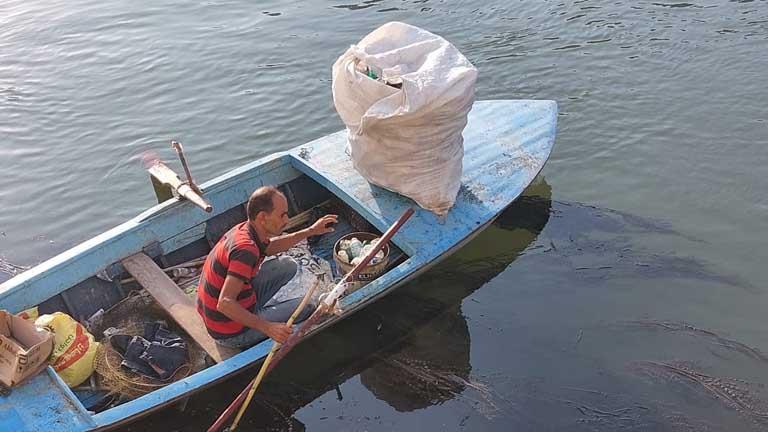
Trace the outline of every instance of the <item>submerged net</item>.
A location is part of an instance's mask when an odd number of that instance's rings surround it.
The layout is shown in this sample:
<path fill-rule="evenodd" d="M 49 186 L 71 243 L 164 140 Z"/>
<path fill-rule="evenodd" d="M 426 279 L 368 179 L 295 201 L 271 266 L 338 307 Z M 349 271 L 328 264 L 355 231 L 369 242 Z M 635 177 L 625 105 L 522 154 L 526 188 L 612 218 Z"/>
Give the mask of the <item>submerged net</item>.
<path fill-rule="evenodd" d="M 121 366 L 122 357 L 104 337 L 94 361 L 95 368 L 99 381 L 99 387 L 128 399 L 136 398 L 188 376 L 204 368 L 206 353 L 182 330 L 173 322 L 168 322 L 166 313 L 154 301 L 148 293 L 142 290 L 133 292 L 120 302 L 105 312 L 101 323 L 93 329 L 95 337 L 103 337 L 103 332 L 111 327 L 116 329 L 121 334 L 142 335 L 145 325 L 157 321 L 163 321 L 167 323 L 169 328 L 185 340 L 188 351 L 188 360 L 166 381 L 162 381 L 141 375 L 131 371 Z"/>

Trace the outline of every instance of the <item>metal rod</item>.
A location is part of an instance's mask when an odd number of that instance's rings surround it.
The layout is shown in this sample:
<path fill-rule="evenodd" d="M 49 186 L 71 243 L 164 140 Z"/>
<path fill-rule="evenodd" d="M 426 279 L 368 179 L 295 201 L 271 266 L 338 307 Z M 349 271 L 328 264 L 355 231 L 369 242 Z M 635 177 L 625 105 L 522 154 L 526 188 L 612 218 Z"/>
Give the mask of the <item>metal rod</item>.
<path fill-rule="evenodd" d="M 180 160 L 186 176 L 187 182 L 192 189 L 201 195 L 202 193 L 194 182 L 192 178 L 190 170 L 183 152 L 183 147 L 179 141 L 171 140 L 171 145 L 177 153 Z"/>

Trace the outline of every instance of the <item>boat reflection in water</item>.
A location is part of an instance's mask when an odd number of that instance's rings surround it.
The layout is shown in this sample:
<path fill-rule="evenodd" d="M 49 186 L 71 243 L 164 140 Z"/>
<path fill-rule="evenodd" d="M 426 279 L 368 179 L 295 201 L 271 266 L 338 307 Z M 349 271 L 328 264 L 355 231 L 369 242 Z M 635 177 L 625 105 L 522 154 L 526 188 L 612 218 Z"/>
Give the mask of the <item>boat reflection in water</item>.
<path fill-rule="evenodd" d="M 371 356 L 371 364 L 359 374 L 361 383 L 379 399 L 386 402 L 397 411 L 407 412 L 442 403 L 461 395 L 468 385 L 481 392 L 485 385 L 471 381 L 470 334 L 466 319 L 462 312 L 462 304 L 465 299 L 500 273 L 524 250 L 531 244 L 547 223 L 550 211 L 549 187 L 540 185 L 535 192 L 547 194 L 523 196 L 513 204 L 487 229 L 461 250 L 412 284 L 375 304 L 369 311 L 369 318 L 375 316 L 382 324 L 377 339 L 389 342 L 381 344 L 379 350 Z M 492 402 L 489 398 L 484 409 L 493 410 Z"/>

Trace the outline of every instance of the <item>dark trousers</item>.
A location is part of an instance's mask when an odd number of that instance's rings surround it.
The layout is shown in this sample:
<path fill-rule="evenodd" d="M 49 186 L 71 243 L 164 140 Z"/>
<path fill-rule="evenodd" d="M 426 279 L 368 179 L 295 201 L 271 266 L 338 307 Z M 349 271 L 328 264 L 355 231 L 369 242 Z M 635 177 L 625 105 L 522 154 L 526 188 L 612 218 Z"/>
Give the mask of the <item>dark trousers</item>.
<path fill-rule="evenodd" d="M 256 294 L 257 302 L 250 311 L 266 321 L 285 323 L 301 302 L 300 298 L 293 299 L 267 305 L 280 289 L 294 277 L 298 269 L 297 263 L 291 257 L 282 257 L 268 260 L 263 263 L 259 271 L 251 282 Z M 242 334 L 226 339 L 217 339 L 216 342 L 222 345 L 237 348 L 244 348 L 249 347 L 263 340 L 268 339 L 266 335 L 254 329 L 249 329 Z M 295 322 L 299 322 L 307 318 L 313 309 L 312 305 L 307 304 Z"/>

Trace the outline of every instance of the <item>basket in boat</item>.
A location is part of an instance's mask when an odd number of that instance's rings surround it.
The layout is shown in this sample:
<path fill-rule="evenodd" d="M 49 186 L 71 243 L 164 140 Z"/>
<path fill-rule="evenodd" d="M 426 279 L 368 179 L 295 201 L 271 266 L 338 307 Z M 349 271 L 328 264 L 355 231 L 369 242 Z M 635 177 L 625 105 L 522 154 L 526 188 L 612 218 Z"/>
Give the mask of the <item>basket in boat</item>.
<path fill-rule="evenodd" d="M 384 256 L 380 261 L 375 264 L 368 264 L 357 276 L 355 280 L 351 282 L 346 292 L 349 293 L 355 291 L 378 277 L 385 271 L 389 257 L 389 244 L 383 246 L 381 250 L 384 252 Z M 342 241 L 349 240 L 356 238 L 361 241 L 370 241 L 379 238 L 380 236 L 372 233 L 364 232 L 354 232 L 343 236 L 335 243 L 333 257 L 335 263 L 337 267 L 342 274 L 346 274 L 354 268 L 354 265 L 344 262 L 339 256 L 340 246 Z"/>
<path fill-rule="evenodd" d="M 95 369 L 98 376 L 99 386 L 113 393 L 128 399 L 136 398 L 186 377 L 202 369 L 205 364 L 205 352 L 184 332 L 171 321 L 163 311 L 146 292 L 142 291 L 131 294 L 104 313 L 104 318 L 98 329 L 99 337 L 106 328 L 113 327 L 123 334 L 142 334 L 145 324 L 163 319 L 168 324 L 169 328 L 181 336 L 186 342 L 188 353 L 187 362 L 178 369 L 169 380 L 162 381 L 141 375 L 131 371 L 121 366 L 123 358 L 111 345 L 107 339 L 103 340 L 94 360 Z"/>

